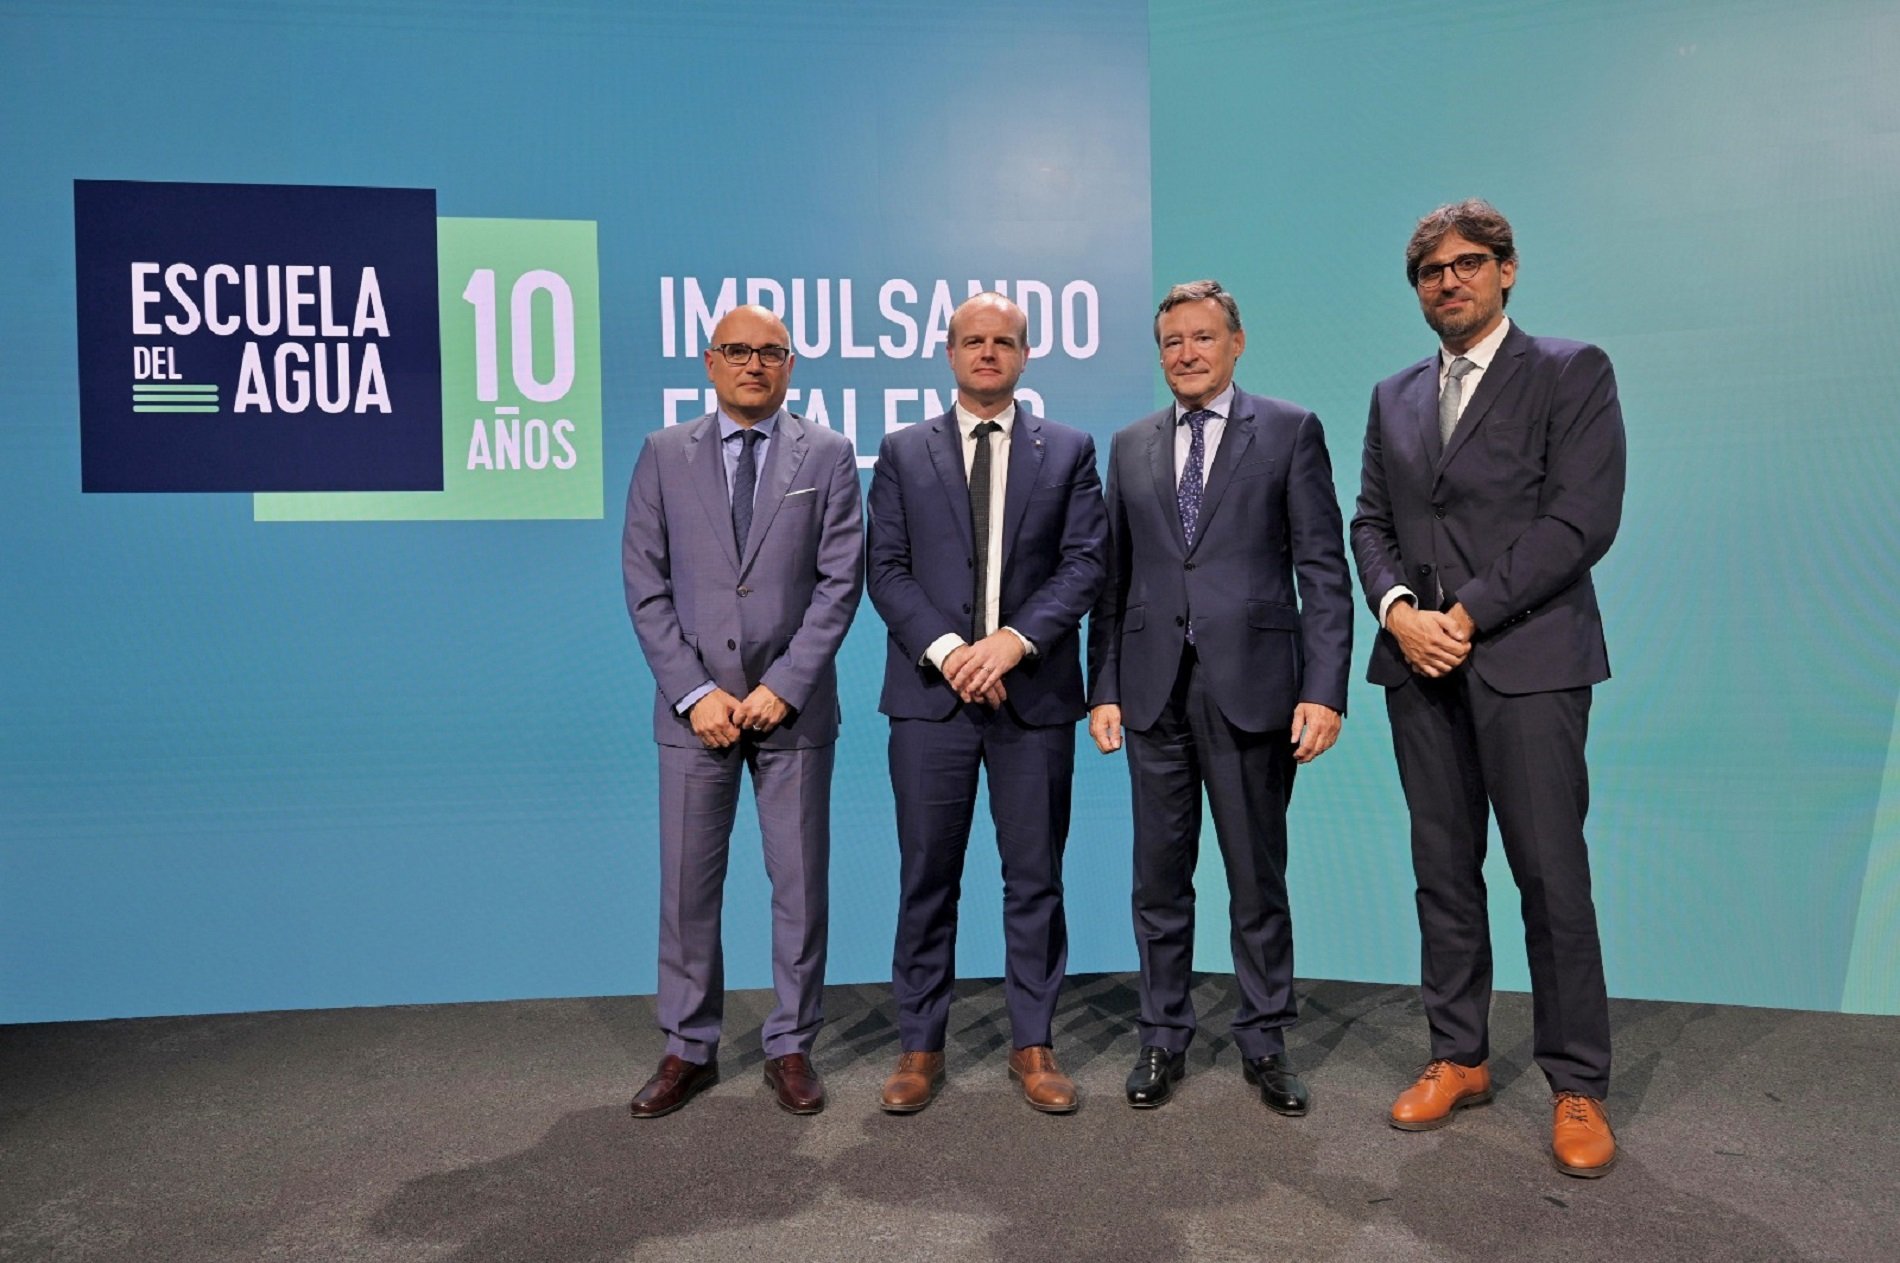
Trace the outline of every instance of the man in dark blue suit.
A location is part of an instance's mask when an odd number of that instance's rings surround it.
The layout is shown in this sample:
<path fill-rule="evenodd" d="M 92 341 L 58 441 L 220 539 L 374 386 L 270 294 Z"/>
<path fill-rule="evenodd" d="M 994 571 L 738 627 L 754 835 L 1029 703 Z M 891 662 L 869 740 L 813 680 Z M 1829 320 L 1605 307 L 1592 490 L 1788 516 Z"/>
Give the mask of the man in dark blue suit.
<path fill-rule="evenodd" d="M 1385 688 L 1398 766 L 1408 805 L 1422 942 L 1422 995 L 1431 1035 L 1431 1062 L 1391 1108 L 1393 1127 L 1426 1130 L 1450 1121 L 1455 1110 L 1491 1100 L 1487 1028 L 1492 975 L 1483 863 L 1492 808 L 1521 898 L 1533 994 L 1534 1054 L 1554 1093 L 1553 1156 L 1567 1175 L 1601 1176 L 1616 1158 L 1604 1105 L 1611 1063 L 1606 991 L 1583 826 L 1589 798 L 1585 748 L 1592 688 L 1610 674 L 1591 570 L 1618 532 L 1625 480 L 1625 438 L 1614 374 L 1606 354 L 1592 345 L 1527 335 L 1503 314 L 1518 271 L 1511 226 L 1489 203 L 1473 200 L 1439 208 L 1419 221 L 1406 251 L 1407 278 L 1442 346 L 1436 354 L 1380 382 L 1373 391 L 1352 541 L 1365 594 L 1382 626 L 1368 677 Z"/>
<path fill-rule="evenodd" d="M 1103 754 L 1127 747 L 1134 809 L 1134 921 L 1141 968 L 1141 1052 L 1125 1087 L 1130 1105 L 1147 1109 L 1169 1100 L 1197 1024 L 1190 993 L 1194 923 L 1193 875 L 1198 855 L 1203 790 L 1211 805 L 1230 890 L 1231 946 L 1241 996 L 1232 1027 L 1246 1079 L 1279 1114 L 1304 1115 L 1310 1096 L 1286 1057 L 1284 1031 L 1295 1020 L 1291 924 L 1286 891 L 1286 813 L 1296 769 L 1335 744 L 1345 709 L 1351 649 L 1351 594 L 1340 513 L 1320 420 L 1300 406 L 1239 391 L 1232 376 L 1246 343 L 1236 302 L 1216 281 L 1174 286 L 1159 306 L 1154 333 L 1175 403 L 1114 435 L 1108 471 L 1109 577 L 1090 623 L 1090 732 Z"/>
<path fill-rule="evenodd" d="M 1036 1110 L 1067 1114 L 1078 1105 L 1074 1085 L 1055 1063 L 1050 1026 L 1067 960 L 1061 865 L 1069 822 L 1076 722 L 1085 715 L 1077 628 L 1102 587 L 1104 519 L 1093 441 L 1086 433 L 1036 417 L 1013 397 L 1027 358 L 1027 321 L 1020 307 L 990 292 L 964 302 L 951 318 L 947 354 L 958 388 L 950 412 L 885 437 L 870 484 L 867 538 L 868 594 L 890 631 L 881 709 L 891 722 L 889 754 L 901 855 L 901 895 L 892 972 L 903 1052 L 882 1093 L 882 1108 L 899 1114 L 924 1109 L 940 1087 L 954 970 L 957 905 L 980 768 L 985 770 L 1004 878 L 1005 994 L 1012 1031 L 1011 1072 Z"/>

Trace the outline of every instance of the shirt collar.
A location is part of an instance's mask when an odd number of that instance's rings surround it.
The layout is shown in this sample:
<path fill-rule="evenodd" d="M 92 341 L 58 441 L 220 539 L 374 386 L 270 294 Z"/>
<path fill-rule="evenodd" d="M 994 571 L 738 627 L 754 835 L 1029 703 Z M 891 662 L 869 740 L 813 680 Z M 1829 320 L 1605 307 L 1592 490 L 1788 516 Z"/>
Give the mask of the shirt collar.
<path fill-rule="evenodd" d="M 1177 400 L 1175 406 L 1175 421 L 1178 425 L 1183 422 L 1187 414 L 1192 411 L 1207 411 L 1215 414 L 1224 421 L 1230 416 L 1237 387 L 1231 380 L 1224 390 L 1199 409 L 1187 409 Z"/>
<path fill-rule="evenodd" d="M 961 437 L 967 440 L 971 437 L 975 427 L 982 419 L 977 417 L 966 409 L 959 399 L 954 403 L 954 413 Z M 1017 409 L 1013 399 L 997 416 L 988 419 L 998 424 L 1001 428 L 1004 437 L 1008 437 L 1012 431 Z"/>
<path fill-rule="evenodd" d="M 1479 372 L 1486 371 L 1512 326 L 1508 316 L 1501 320 L 1499 326 L 1477 344 L 1462 353 L 1462 358 L 1472 362 Z M 1452 360 L 1459 356 L 1441 345 L 1439 363 L 1441 378 Z"/>
<path fill-rule="evenodd" d="M 720 408 L 717 412 L 720 440 L 723 442 L 747 427 L 741 426 Z M 756 423 L 750 428 L 768 439 L 774 437 L 776 425 L 783 412 L 782 408 L 771 416 Z"/>

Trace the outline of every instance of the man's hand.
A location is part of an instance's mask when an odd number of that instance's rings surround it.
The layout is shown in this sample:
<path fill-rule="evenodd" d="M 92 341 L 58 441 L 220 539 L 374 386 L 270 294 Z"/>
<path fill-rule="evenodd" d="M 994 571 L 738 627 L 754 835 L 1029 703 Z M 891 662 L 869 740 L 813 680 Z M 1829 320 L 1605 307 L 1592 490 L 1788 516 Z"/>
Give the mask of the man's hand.
<path fill-rule="evenodd" d="M 1105 704 L 1092 707 L 1089 718 L 1089 733 L 1101 753 L 1110 754 L 1120 750 L 1123 744 L 1122 712 L 1119 704 Z"/>
<path fill-rule="evenodd" d="M 740 738 L 740 729 L 735 718 L 740 704 L 737 699 L 722 689 L 716 687 L 693 705 L 688 715 L 693 731 L 708 749 L 723 749 L 735 743 Z"/>
<path fill-rule="evenodd" d="M 1341 729 L 1342 718 L 1339 712 L 1316 702 L 1301 702 L 1296 707 L 1291 724 L 1290 739 L 1297 744 L 1294 754 L 1296 762 L 1302 764 L 1310 762 L 1335 744 Z"/>
<path fill-rule="evenodd" d="M 789 715 L 790 707 L 765 685 L 759 684 L 737 707 L 732 717 L 739 729 L 762 734 L 769 733 Z"/>
<path fill-rule="evenodd" d="M 965 701 L 982 701 L 990 705 L 1000 704 L 1005 694 L 1003 677 L 1021 662 L 1025 654 L 1023 643 L 1014 632 L 1001 628 L 972 645 L 959 647 L 944 660 L 944 677 Z"/>
<path fill-rule="evenodd" d="M 1455 606 L 1452 614 L 1421 610 L 1407 602 L 1394 602 L 1388 613 L 1386 627 L 1396 639 L 1404 657 L 1414 671 L 1431 678 L 1441 677 L 1463 663 L 1471 649 L 1470 636 L 1474 627 L 1461 605 Z"/>

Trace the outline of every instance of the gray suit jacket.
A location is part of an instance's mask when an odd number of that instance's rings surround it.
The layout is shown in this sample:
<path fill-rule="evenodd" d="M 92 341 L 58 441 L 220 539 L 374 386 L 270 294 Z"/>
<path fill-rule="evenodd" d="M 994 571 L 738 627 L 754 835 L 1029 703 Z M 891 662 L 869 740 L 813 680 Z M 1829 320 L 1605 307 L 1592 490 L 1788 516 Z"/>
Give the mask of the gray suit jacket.
<path fill-rule="evenodd" d="M 622 554 L 626 599 L 638 637 L 655 680 L 654 733 L 660 744 L 693 747 L 701 744 L 676 704 L 707 680 L 741 699 L 761 682 L 791 706 L 795 713 L 759 743 L 774 748 L 821 746 L 835 742 L 839 721 L 835 657 L 855 614 L 862 590 L 862 529 L 859 481 L 854 448 L 846 437 L 782 410 L 760 474 L 752 526 L 743 557 L 736 548 L 715 414 L 648 434 L 629 488 Z"/>

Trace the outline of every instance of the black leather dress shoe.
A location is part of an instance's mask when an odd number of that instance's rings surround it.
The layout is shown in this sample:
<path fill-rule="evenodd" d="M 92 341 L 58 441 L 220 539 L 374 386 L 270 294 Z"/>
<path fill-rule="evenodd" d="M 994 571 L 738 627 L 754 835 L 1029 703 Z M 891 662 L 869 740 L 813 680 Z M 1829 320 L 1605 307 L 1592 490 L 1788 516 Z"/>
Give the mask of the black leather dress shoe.
<path fill-rule="evenodd" d="M 1307 1087 L 1292 1069 L 1284 1052 L 1259 1058 L 1243 1060 L 1243 1072 L 1246 1082 L 1259 1087 L 1263 1102 L 1272 1110 L 1286 1116 L 1303 1116 L 1309 1111 L 1310 1097 Z"/>
<path fill-rule="evenodd" d="M 1126 1081 L 1127 1102 L 1134 1108 L 1153 1108 L 1164 1104 L 1171 1098 L 1174 1086 L 1185 1074 L 1185 1054 L 1170 1052 L 1155 1046 L 1142 1046 L 1136 1062 Z"/>

